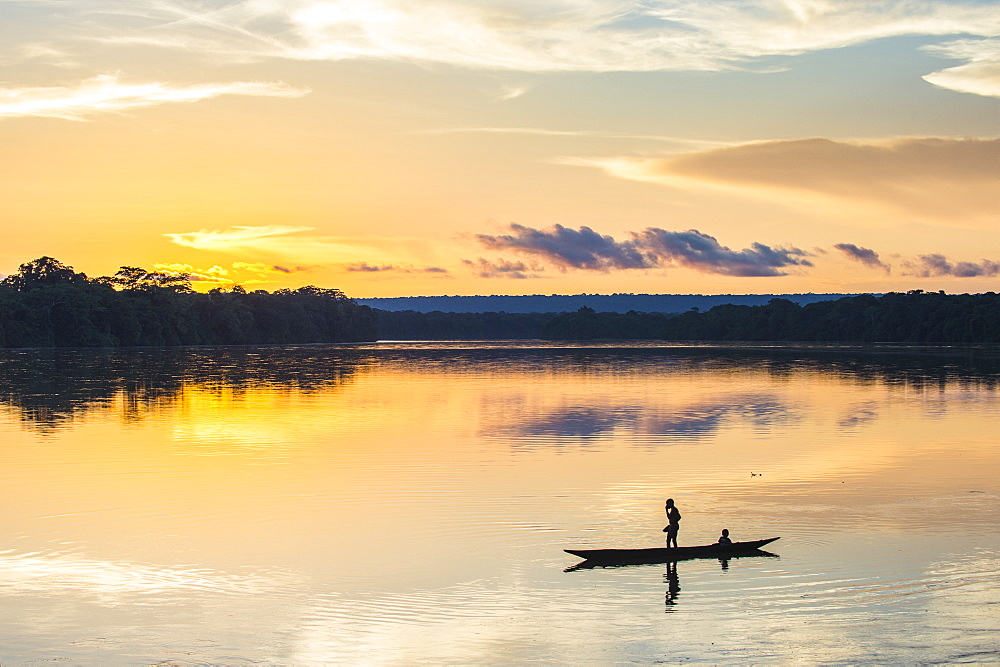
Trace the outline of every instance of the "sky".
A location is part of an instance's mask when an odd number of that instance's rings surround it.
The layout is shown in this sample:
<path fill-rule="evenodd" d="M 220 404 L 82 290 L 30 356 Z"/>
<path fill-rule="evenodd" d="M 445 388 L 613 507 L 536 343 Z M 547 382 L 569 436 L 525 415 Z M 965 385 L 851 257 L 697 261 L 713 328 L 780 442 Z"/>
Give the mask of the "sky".
<path fill-rule="evenodd" d="M 200 0 L 0 0 L 0 124 L 1 276 L 36 257 L 51 256 L 93 277 L 128 266 L 190 275 L 196 288 L 276 289 L 310 284 L 341 289 L 353 297 L 484 294 L 881 292 L 920 289 L 954 293 L 998 291 L 1000 271 L 1000 2 L 992 1 L 719 0 L 715 2 L 588 0 Z"/>

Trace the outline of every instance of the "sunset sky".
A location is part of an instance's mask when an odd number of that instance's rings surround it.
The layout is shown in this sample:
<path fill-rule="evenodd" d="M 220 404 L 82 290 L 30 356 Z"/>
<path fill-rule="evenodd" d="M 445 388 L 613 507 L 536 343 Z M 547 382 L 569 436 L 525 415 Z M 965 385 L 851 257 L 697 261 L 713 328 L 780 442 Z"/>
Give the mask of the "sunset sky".
<path fill-rule="evenodd" d="M 995 1 L 721 0 L 716 2 L 579 0 L 201 0 L 2 0 L 0 99 L 2 230 L 0 276 L 39 256 L 50 255 L 92 276 L 111 274 L 121 265 L 191 273 L 199 290 L 235 284 L 266 290 L 310 284 L 339 288 L 356 297 L 457 294 L 885 292 L 915 289 L 978 292 L 1000 289 L 1000 8 Z"/>

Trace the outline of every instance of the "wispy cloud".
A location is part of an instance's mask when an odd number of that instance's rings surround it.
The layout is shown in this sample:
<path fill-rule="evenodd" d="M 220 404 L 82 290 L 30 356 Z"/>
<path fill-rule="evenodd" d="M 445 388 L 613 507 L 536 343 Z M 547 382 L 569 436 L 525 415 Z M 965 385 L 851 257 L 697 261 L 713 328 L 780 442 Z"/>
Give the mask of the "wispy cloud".
<path fill-rule="evenodd" d="M 300 266 L 289 267 L 278 265 L 270 265 L 262 263 L 234 262 L 232 265 L 234 269 L 245 271 L 259 275 L 267 275 L 277 273 L 287 275 L 302 272 L 309 271 L 311 268 Z"/>
<path fill-rule="evenodd" d="M 1000 39 L 989 39 L 971 40 L 965 39 L 942 44 L 924 47 L 925 50 L 940 56 L 966 61 L 965 64 L 941 70 L 927 75 L 922 78 L 935 85 L 963 92 L 986 96 L 1000 97 Z"/>
<path fill-rule="evenodd" d="M 849 142 L 813 138 L 798 140 L 761 142 L 697 152 L 666 158 L 640 158 L 564 159 L 565 163 L 597 167 L 619 178 L 659 183 L 672 186 L 688 186 L 693 183 L 729 188 L 785 203 L 796 203 L 802 196 L 809 195 L 893 207 L 916 215 L 950 219 L 991 218 L 995 216 L 1000 177 L 996 162 L 1000 149 L 1000 139 L 906 138 L 883 142 Z"/>
<path fill-rule="evenodd" d="M 463 264 L 472 269 L 475 274 L 482 278 L 499 278 L 518 279 L 539 278 L 538 272 L 543 271 L 543 267 L 536 265 L 529 265 L 524 262 L 512 262 L 504 259 L 492 260 L 480 257 L 475 260 L 462 260 Z"/>
<path fill-rule="evenodd" d="M 201 230 L 196 232 L 170 233 L 163 234 L 177 244 L 201 250 L 229 250 L 247 248 L 259 248 L 268 244 L 269 240 L 291 234 L 312 230 L 312 227 L 275 226 L 236 226 L 228 230 Z"/>
<path fill-rule="evenodd" d="M 834 245 L 834 248 L 838 250 L 851 259 L 869 267 L 879 268 L 889 273 L 890 267 L 881 261 L 878 253 L 871 249 L 860 247 L 854 244 L 848 243 L 839 243 Z"/>
<path fill-rule="evenodd" d="M 655 228 L 630 233 L 630 239 L 619 241 L 608 235 L 602 235 L 587 227 L 581 227 L 577 230 L 556 225 L 549 230 L 540 230 L 515 224 L 510 226 L 510 235 L 476 235 L 481 244 L 492 250 L 505 250 L 526 254 L 547 262 L 562 270 L 575 269 L 602 271 L 682 267 L 713 274 L 749 277 L 777 276 L 786 275 L 785 268 L 797 266 L 811 267 L 811 262 L 804 258 L 809 254 L 797 248 L 774 248 L 756 242 L 748 249 L 734 250 L 722 245 L 713 237 L 695 230 L 676 232 Z"/>
<path fill-rule="evenodd" d="M 920 256 L 916 261 L 903 261 L 903 275 L 919 277 L 938 277 L 947 276 L 963 278 L 1000 275 L 1000 262 L 988 260 L 982 260 L 978 262 L 958 261 L 951 261 L 941 254 L 933 253 Z"/>
<path fill-rule="evenodd" d="M 294 88 L 283 83 L 239 82 L 185 86 L 173 86 L 163 83 L 128 84 L 120 82 L 116 75 L 100 75 L 71 86 L 8 88 L 0 88 L 0 117 L 43 117 L 82 121 L 95 114 L 124 111 L 166 103 L 190 103 L 224 95 L 279 97 L 297 97 L 307 94 L 308 90 Z"/>
<path fill-rule="evenodd" d="M 228 269 L 217 264 L 207 267 L 200 267 L 185 263 L 158 263 L 153 265 L 153 271 L 175 275 L 186 274 L 192 282 L 213 284 L 219 286 L 262 284 L 274 282 L 277 277 L 282 277 L 289 274 L 307 270 L 302 267 L 289 268 L 280 266 L 237 261 L 232 263 Z"/>
<path fill-rule="evenodd" d="M 347 264 L 344 268 L 349 272 L 378 273 L 403 273 L 407 274 L 418 273 L 439 274 L 446 275 L 450 273 L 446 268 L 434 266 L 419 267 L 411 265 L 383 264 L 375 265 L 361 261 Z"/>
<path fill-rule="evenodd" d="M 525 127 L 482 126 L 484 127 L 463 127 L 422 130 L 419 134 L 509 134 L 548 137 L 560 137 L 590 139 L 607 139 L 640 141 L 645 143 L 652 142 L 675 144 L 678 150 L 704 150 L 733 145 L 733 142 L 662 135 L 615 132 L 592 130 L 573 130 Z M 578 164 L 589 166 L 589 162 L 571 158 L 556 158 L 555 163 Z"/>
<path fill-rule="evenodd" d="M 235 226 L 223 229 L 167 233 L 163 235 L 176 244 L 198 250 L 240 256 L 243 261 L 256 262 L 256 266 L 270 267 L 279 272 L 288 273 L 335 266 L 345 270 L 349 265 L 356 271 L 376 272 L 382 270 L 436 273 L 447 273 L 446 269 L 436 266 L 419 267 L 411 264 L 399 264 L 392 259 L 402 253 L 412 257 L 416 253 L 430 263 L 440 254 L 438 246 L 423 238 L 394 236 L 338 237 L 315 234 L 312 226 L 262 225 L 257 226 Z M 369 258 L 367 262 L 359 261 L 359 257 Z"/>
<path fill-rule="evenodd" d="M 902 35 L 970 35 L 990 37 L 1000 35 L 1000 19 L 991 3 L 967 1 L 948 2 L 881 0 L 841 0 L 837 2 L 746 0 L 696 4 L 687 0 L 655 0 L 624 4 L 616 0 L 553 0 L 531 3 L 514 0 L 486 0 L 474 3 L 457 0 L 289 0 L 283 3 L 245 0 L 210 9 L 197 9 L 177 3 L 146 4 L 140 29 L 108 36 L 107 40 L 137 42 L 224 54 L 235 59 L 275 57 L 305 60 L 385 59 L 437 63 L 494 70 L 539 71 L 595 71 L 716 70 L 747 66 L 753 59 L 770 55 L 792 55 Z"/>
<path fill-rule="evenodd" d="M 214 265 L 206 268 L 198 268 L 192 265 L 183 263 L 155 263 L 152 271 L 174 275 L 185 275 L 193 282 L 201 282 L 225 285 L 234 284 L 233 280 L 229 277 L 230 271 L 218 265 Z"/>
<path fill-rule="evenodd" d="M 495 97 L 498 101 L 509 101 L 523 96 L 531 90 L 531 87 L 526 85 L 504 85 Z"/>

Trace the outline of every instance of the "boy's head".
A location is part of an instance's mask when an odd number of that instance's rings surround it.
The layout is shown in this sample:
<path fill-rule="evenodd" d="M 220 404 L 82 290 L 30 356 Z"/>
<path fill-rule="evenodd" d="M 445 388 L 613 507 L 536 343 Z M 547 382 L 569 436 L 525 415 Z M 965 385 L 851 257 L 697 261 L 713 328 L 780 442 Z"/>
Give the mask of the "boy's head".
<path fill-rule="evenodd" d="M 729 536 L 729 530 L 727 529 L 722 529 L 722 536 L 727 537 Z"/>

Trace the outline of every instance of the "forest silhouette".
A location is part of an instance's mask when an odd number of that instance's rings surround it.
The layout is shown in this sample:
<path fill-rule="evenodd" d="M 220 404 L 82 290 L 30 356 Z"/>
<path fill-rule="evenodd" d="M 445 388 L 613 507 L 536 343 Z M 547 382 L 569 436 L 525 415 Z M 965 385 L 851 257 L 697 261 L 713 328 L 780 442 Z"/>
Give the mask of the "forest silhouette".
<path fill-rule="evenodd" d="M 86 347 L 316 343 L 370 341 L 375 339 L 375 315 L 371 308 L 358 305 L 339 290 L 309 286 L 293 289 L 247 291 L 238 284 L 226 290 L 215 288 L 206 293 L 194 292 L 188 275 L 146 271 L 141 268 L 124 266 L 113 275 L 91 278 L 48 256 L 21 265 L 17 272 L 0 281 L 0 347 Z"/>
<path fill-rule="evenodd" d="M 995 293 L 950 295 L 919 290 L 881 295 L 860 295 L 802 304 L 783 298 L 773 298 L 765 305 L 721 304 L 703 312 L 696 308 L 683 313 L 599 312 L 586 306 L 567 313 L 446 312 L 382 311 L 356 303 L 339 290 L 308 286 L 292 289 L 247 291 L 239 285 L 200 293 L 193 290 L 190 277 L 124 266 L 113 275 L 91 278 L 50 257 L 43 257 L 21 265 L 17 272 L 0 281 L 0 347 L 92 347 L 334 343 L 382 340 L 477 340 L 500 339 L 740 341 L 943 344 L 1000 344 L 1000 296 Z"/>
<path fill-rule="evenodd" d="M 548 339 L 578 340 L 642 338 L 684 341 L 774 341 L 872 343 L 938 343 L 1000 344 L 1000 296 L 995 293 L 950 295 L 944 293 L 913 290 L 905 293 L 890 293 L 880 296 L 862 295 L 801 305 L 786 299 L 776 298 L 761 306 L 720 305 L 702 313 L 696 309 L 672 316 L 642 313 L 599 313 L 587 307 L 555 317 L 543 327 L 542 337 Z"/>

